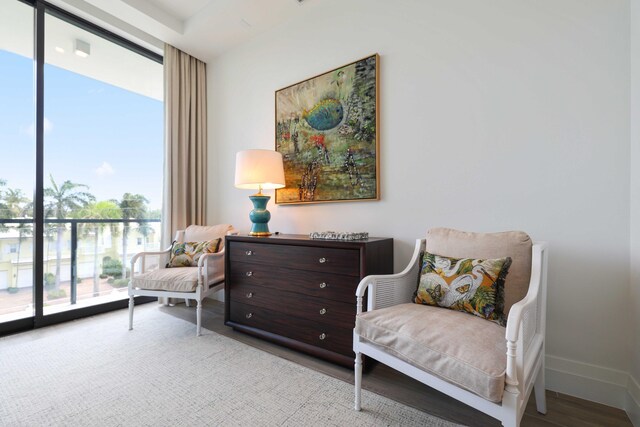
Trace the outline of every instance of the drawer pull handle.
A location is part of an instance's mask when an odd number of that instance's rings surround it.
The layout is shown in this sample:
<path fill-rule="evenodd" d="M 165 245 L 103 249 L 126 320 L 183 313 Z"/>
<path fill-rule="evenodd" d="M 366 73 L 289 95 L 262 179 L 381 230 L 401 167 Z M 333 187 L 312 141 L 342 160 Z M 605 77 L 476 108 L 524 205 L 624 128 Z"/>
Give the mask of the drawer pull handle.
<path fill-rule="evenodd" d="M 251 313 L 247 313 L 245 317 L 248 319 L 249 319 L 254 315 Z"/>
<path fill-rule="evenodd" d="M 322 315 L 326 314 L 327 310 L 324 308 L 323 308 L 318 312 Z"/>
<path fill-rule="evenodd" d="M 247 271 L 246 274 L 247 277 L 251 277 L 253 274 L 253 272 L 251 271 Z"/>
<path fill-rule="evenodd" d="M 328 260 L 325 258 L 323 257 L 319 259 L 319 263 L 323 264 L 327 262 Z"/>
<path fill-rule="evenodd" d="M 253 297 L 253 293 L 252 292 L 248 292 L 246 295 L 247 298 L 251 298 Z"/>
<path fill-rule="evenodd" d="M 252 256 L 254 254 L 253 251 L 249 250 L 248 250 L 244 253 L 248 256 Z"/>
<path fill-rule="evenodd" d="M 324 333 L 323 333 L 319 335 L 319 339 L 322 340 L 324 340 L 326 338 L 326 334 Z"/>
<path fill-rule="evenodd" d="M 323 282 L 319 284 L 319 287 L 323 289 L 326 288 L 327 284 L 324 282 Z"/>

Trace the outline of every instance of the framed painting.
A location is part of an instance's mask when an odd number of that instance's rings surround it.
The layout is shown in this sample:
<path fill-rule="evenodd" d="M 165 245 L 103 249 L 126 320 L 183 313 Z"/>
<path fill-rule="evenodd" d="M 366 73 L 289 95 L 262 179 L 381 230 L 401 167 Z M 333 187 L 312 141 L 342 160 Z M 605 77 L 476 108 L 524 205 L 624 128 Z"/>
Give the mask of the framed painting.
<path fill-rule="evenodd" d="M 329 202 L 379 200 L 379 110 L 378 105 L 379 85 L 378 72 L 379 56 L 375 54 L 279 90 L 275 91 L 275 149 L 283 155 L 286 187 L 276 190 L 276 204 L 295 204 Z"/>

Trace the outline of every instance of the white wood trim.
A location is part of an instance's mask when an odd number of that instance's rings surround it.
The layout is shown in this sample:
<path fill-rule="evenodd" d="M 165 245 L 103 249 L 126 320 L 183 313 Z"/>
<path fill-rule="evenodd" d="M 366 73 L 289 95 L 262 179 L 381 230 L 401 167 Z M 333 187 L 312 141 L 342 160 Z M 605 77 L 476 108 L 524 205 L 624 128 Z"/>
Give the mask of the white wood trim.
<path fill-rule="evenodd" d="M 628 379 L 629 373 L 621 370 L 583 362 L 553 355 L 547 354 L 546 359 L 547 369 L 549 369 L 583 377 L 590 378 L 596 381 L 614 384 L 626 387 Z"/>
<path fill-rule="evenodd" d="M 640 427 L 640 385 L 638 381 L 631 375 L 629 375 L 627 397 L 625 407 L 625 409 L 632 423 L 636 427 Z"/>
<path fill-rule="evenodd" d="M 621 409 L 625 408 L 629 374 L 623 371 L 550 355 L 546 355 L 546 389 L 566 394 Z"/>
<path fill-rule="evenodd" d="M 169 298 L 186 299 L 190 299 L 197 300 L 196 292 L 174 292 L 158 290 L 152 290 L 136 289 L 133 293 L 134 296 L 143 296 L 160 297 Z M 201 293 L 204 298 L 211 293 L 216 292 L 224 285 L 224 280 L 213 285 L 207 290 Z"/>
<path fill-rule="evenodd" d="M 640 382 L 637 380 L 631 375 L 629 375 L 628 385 L 628 389 L 629 393 L 631 396 L 635 401 L 638 406 L 640 406 Z"/>

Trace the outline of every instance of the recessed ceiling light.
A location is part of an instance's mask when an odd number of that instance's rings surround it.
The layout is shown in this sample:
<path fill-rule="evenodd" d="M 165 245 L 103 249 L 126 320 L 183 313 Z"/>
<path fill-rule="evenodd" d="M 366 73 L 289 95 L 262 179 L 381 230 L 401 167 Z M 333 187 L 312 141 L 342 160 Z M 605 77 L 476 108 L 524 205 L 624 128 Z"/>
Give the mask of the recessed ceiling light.
<path fill-rule="evenodd" d="M 65 51 L 62 47 L 56 46 L 55 49 L 55 51 L 62 54 L 66 52 Z"/>
<path fill-rule="evenodd" d="M 90 44 L 87 42 L 77 39 L 75 41 L 74 49 L 74 53 L 79 56 L 85 58 L 89 56 L 90 54 Z"/>

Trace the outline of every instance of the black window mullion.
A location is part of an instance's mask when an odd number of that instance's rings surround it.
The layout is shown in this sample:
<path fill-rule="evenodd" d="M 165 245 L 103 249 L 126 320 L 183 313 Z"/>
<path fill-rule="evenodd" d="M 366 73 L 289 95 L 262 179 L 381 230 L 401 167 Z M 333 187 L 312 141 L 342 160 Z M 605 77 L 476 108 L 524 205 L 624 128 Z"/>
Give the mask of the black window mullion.
<path fill-rule="evenodd" d="M 35 66 L 36 126 L 36 185 L 34 197 L 34 257 L 33 280 L 34 286 L 35 324 L 36 328 L 42 323 L 44 298 L 44 92 L 45 34 L 45 7 L 43 3 L 37 1 L 35 12 Z"/>

